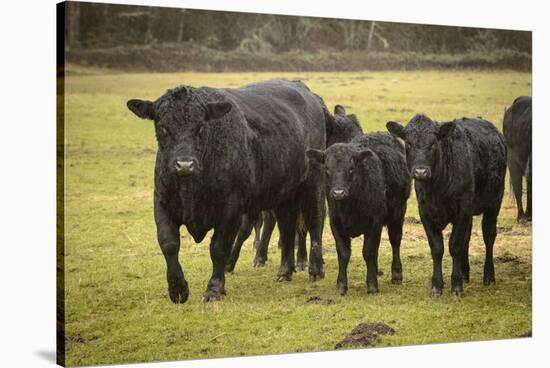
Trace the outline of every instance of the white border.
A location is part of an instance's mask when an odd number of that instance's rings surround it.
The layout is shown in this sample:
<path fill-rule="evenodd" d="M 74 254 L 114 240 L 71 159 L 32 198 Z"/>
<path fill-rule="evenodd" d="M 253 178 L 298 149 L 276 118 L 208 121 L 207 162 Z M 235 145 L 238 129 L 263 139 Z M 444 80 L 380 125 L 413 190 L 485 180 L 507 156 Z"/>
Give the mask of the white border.
<path fill-rule="evenodd" d="M 17 366 L 34 367 L 53 366 L 55 346 L 55 0 L 3 3 L 1 27 L 2 43 L 1 69 L 2 111 L 0 154 L 2 166 L 0 185 L 2 224 L 0 234 L 1 263 L 0 330 L 0 366 L 9 367 Z M 533 88 L 534 102 L 535 195 L 534 210 L 534 337 L 529 339 L 431 345 L 334 352 L 294 354 L 151 364 L 150 367 L 301 367 L 313 365 L 327 367 L 347 365 L 368 366 L 475 367 L 485 365 L 495 367 L 540 366 L 548 364 L 544 358 L 550 336 L 548 292 L 550 279 L 546 264 L 550 259 L 550 229 L 544 216 L 550 199 L 547 188 L 548 178 L 545 156 L 550 153 L 547 144 L 550 123 L 549 94 L 550 72 L 548 11 L 545 1 L 406 1 L 340 1 L 252 0 L 147 0 L 143 1 L 112 1 L 108 2 L 225 10 L 439 24 L 511 29 L 534 30 L 534 49 Z"/>

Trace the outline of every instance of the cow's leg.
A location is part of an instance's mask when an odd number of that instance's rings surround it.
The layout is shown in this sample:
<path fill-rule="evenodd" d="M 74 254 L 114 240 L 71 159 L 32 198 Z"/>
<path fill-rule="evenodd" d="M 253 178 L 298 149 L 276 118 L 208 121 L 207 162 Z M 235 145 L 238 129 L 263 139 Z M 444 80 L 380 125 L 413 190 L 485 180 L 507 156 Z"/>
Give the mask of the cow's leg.
<path fill-rule="evenodd" d="M 396 220 L 389 223 L 387 227 L 388 231 L 388 235 L 392 249 L 392 264 L 391 268 L 392 274 L 392 280 L 391 280 L 393 284 L 401 284 L 403 277 L 402 265 L 400 257 L 400 246 L 402 238 L 402 232 L 404 217 Z"/>
<path fill-rule="evenodd" d="M 307 235 L 307 231 L 303 225 L 302 227 L 300 223 L 297 227 L 297 230 L 295 240 L 295 246 L 297 250 L 296 257 L 296 267 L 297 271 L 306 271 L 308 263 L 307 254 L 306 239 Z"/>
<path fill-rule="evenodd" d="M 189 295 L 189 289 L 179 262 L 178 257 L 180 246 L 180 228 L 179 223 L 175 222 L 155 195 L 154 208 L 154 214 L 157 230 L 157 238 L 166 262 L 167 268 L 167 278 L 169 297 L 173 303 L 185 303 Z"/>
<path fill-rule="evenodd" d="M 214 229 L 214 233 L 210 243 L 210 255 L 213 266 L 212 274 L 207 286 L 207 288 L 203 295 L 203 300 L 204 302 L 220 300 L 225 293 L 225 267 L 231 252 L 231 248 L 240 224 L 240 216 L 236 215 L 226 217 L 225 221 Z"/>
<path fill-rule="evenodd" d="M 320 167 L 312 166 L 310 169 L 310 174 L 305 185 L 305 190 L 302 205 L 304 220 L 307 230 L 310 236 L 310 250 L 308 270 L 311 281 L 316 281 L 324 278 L 322 247 L 322 237 L 326 210 L 324 184 L 324 177 Z"/>
<path fill-rule="evenodd" d="M 523 178 L 524 173 L 520 164 L 516 163 L 518 162 L 512 158 L 513 159 L 509 159 L 509 166 L 512 188 L 516 202 L 517 207 L 518 211 L 517 216 L 517 222 L 522 221 L 525 217 L 522 202 Z"/>
<path fill-rule="evenodd" d="M 489 285 L 495 282 L 495 276 L 493 258 L 493 249 L 495 240 L 497 233 L 496 225 L 497 225 L 498 210 L 487 210 L 483 215 L 482 221 L 482 225 L 483 237 L 486 249 L 485 261 L 484 266 L 484 275 L 483 280 L 485 285 Z"/>
<path fill-rule="evenodd" d="M 449 242 L 449 248 L 452 259 L 451 290 L 454 295 L 459 296 L 463 296 L 463 259 L 466 247 L 467 231 L 472 220 L 471 215 L 463 215 L 453 225 L 453 226 Z"/>
<path fill-rule="evenodd" d="M 529 220 L 533 219 L 532 218 L 532 156 L 529 156 L 528 162 L 527 162 L 525 175 L 527 183 L 527 197 L 526 214 L 526 218 Z"/>
<path fill-rule="evenodd" d="M 254 223 L 254 227 L 255 235 L 253 243 L 253 248 L 255 251 L 258 247 L 260 242 L 261 236 L 261 231 L 263 223 L 263 214 L 261 213 L 258 217 L 256 221 Z"/>
<path fill-rule="evenodd" d="M 379 293 L 377 276 L 378 272 L 378 252 L 382 229 L 381 225 L 375 224 L 368 232 L 364 234 L 363 257 L 366 263 L 367 270 L 366 283 L 368 293 Z"/>
<path fill-rule="evenodd" d="M 347 270 L 351 254 L 351 242 L 349 237 L 345 234 L 340 225 L 337 219 L 331 217 L 330 224 L 333 235 L 335 239 L 339 267 L 337 281 L 337 292 L 341 295 L 345 295 L 348 289 Z"/>
<path fill-rule="evenodd" d="M 231 273 L 234 269 L 240 254 L 241 248 L 244 242 L 250 236 L 255 220 L 248 215 L 243 215 L 241 218 L 241 222 L 239 228 L 234 244 L 232 248 L 231 253 L 226 266 L 226 271 Z"/>
<path fill-rule="evenodd" d="M 276 209 L 277 222 L 280 234 L 281 252 L 281 262 L 277 277 L 277 281 L 290 281 L 295 270 L 295 264 L 294 251 L 297 220 L 298 208 L 295 202 L 293 203 L 289 202 L 284 205 Z"/>
<path fill-rule="evenodd" d="M 468 283 L 470 280 L 470 276 L 469 253 L 469 245 L 471 236 L 472 226 L 472 221 L 471 219 L 468 227 L 466 231 L 466 234 L 465 245 L 463 249 L 462 264 L 462 273 L 464 282 Z"/>
<path fill-rule="evenodd" d="M 442 270 L 442 260 L 444 252 L 444 247 L 442 234 L 442 230 L 431 224 L 427 224 L 423 219 L 423 224 L 428 240 L 431 252 L 433 264 L 432 284 L 431 297 L 438 297 L 442 294 L 442 290 L 444 285 Z"/>
<path fill-rule="evenodd" d="M 262 212 L 264 225 L 262 232 L 260 242 L 256 250 L 256 254 L 253 263 L 254 267 L 263 267 L 268 258 L 268 248 L 272 233 L 276 224 L 276 220 L 274 212 L 271 210 Z"/>

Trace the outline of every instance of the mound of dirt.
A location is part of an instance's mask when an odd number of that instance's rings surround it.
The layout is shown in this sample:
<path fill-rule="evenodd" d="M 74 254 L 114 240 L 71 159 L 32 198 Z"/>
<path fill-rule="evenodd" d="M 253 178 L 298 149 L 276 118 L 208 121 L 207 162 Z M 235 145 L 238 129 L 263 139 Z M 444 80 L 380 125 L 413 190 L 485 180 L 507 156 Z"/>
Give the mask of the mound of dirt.
<path fill-rule="evenodd" d="M 305 304 L 317 304 L 328 305 L 333 304 L 336 302 L 332 299 L 322 299 L 321 297 L 317 296 L 313 296 L 306 301 Z"/>
<path fill-rule="evenodd" d="M 395 333 L 394 329 L 383 323 L 361 323 L 353 329 L 344 339 L 335 345 L 335 349 L 340 349 L 346 347 L 362 347 L 373 346 L 381 336 Z"/>
<path fill-rule="evenodd" d="M 510 226 L 497 226 L 497 232 L 500 233 L 507 233 L 511 231 L 512 231 L 512 227 Z"/>
<path fill-rule="evenodd" d="M 498 256 L 494 258 L 494 261 L 500 263 L 508 263 L 510 262 L 519 263 L 520 261 L 518 256 L 507 253 L 503 254 L 505 255 Z"/>

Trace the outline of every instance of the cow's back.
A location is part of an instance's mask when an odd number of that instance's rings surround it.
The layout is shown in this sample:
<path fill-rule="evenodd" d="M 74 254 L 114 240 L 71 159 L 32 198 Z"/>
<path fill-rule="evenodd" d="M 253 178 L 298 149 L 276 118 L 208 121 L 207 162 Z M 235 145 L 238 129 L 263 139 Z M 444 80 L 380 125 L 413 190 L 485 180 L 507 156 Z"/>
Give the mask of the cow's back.
<path fill-rule="evenodd" d="M 525 163 L 528 159 L 531 153 L 532 147 L 532 99 L 528 96 L 522 96 L 517 98 L 514 102 L 505 112 L 503 123 L 503 131 L 507 146 L 508 146 L 513 156 L 520 162 Z"/>
<path fill-rule="evenodd" d="M 479 214 L 485 210 L 487 206 L 491 206 L 496 199 L 502 194 L 506 169 L 506 147 L 503 136 L 493 124 L 485 120 L 481 119 L 464 118 L 456 121 L 458 127 L 466 136 L 469 143 L 469 149 L 471 156 L 473 175 L 475 182 L 475 214 Z"/>
<path fill-rule="evenodd" d="M 260 82 L 233 89 L 223 89 L 219 91 L 237 107 L 249 132 L 251 154 L 251 158 L 255 163 L 256 181 L 251 189 L 254 204 L 264 208 L 274 205 L 304 181 L 307 174 L 307 165 L 305 152 L 307 148 L 324 149 L 326 142 L 326 128 L 323 102 L 300 81 L 272 80 L 272 81 Z"/>

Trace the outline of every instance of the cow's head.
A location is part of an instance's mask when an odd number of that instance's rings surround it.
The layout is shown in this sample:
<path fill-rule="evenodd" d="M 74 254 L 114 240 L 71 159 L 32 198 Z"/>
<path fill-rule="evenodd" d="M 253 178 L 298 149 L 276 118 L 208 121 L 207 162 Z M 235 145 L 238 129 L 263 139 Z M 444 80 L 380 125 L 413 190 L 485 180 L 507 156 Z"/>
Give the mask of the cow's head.
<path fill-rule="evenodd" d="M 439 124 L 435 123 L 428 117 L 424 115 L 415 115 L 405 127 L 396 122 L 391 121 L 386 124 L 387 130 L 395 137 L 405 140 L 406 157 L 407 163 L 412 176 L 417 180 L 428 180 L 432 177 L 434 165 L 439 156 L 440 144 L 441 140 L 451 135 L 455 127 L 455 122 L 450 122 Z"/>
<path fill-rule="evenodd" d="M 188 89 L 182 86 L 168 91 L 154 102 L 136 99 L 132 99 L 127 102 L 127 108 L 140 118 L 150 120 L 154 122 L 159 151 L 169 172 L 184 176 L 194 175 L 201 172 L 201 164 L 200 159 L 206 146 L 209 132 L 212 128 L 213 121 L 221 119 L 229 113 L 232 107 L 231 103 L 222 100 L 208 101 L 208 97 L 204 94 L 191 96 Z"/>
<path fill-rule="evenodd" d="M 342 200 L 346 198 L 350 195 L 350 191 L 356 178 L 358 166 L 361 164 L 361 161 L 375 154 L 370 149 L 358 150 L 354 145 L 338 143 L 329 147 L 327 150 L 323 151 L 312 149 L 307 150 L 308 159 L 318 163 L 324 164 L 326 171 L 326 182 L 327 192 L 330 197 L 335 200 Z"/>
<path fill-rule="evenodd" d="M 336 105 L 334 109 L 334 124 L 328 137 L 327 142 L 327 148 L 336 143 L 344 143 L 349 142 L 355 137 L 363 134 L 362 129 L 355 115 L 353 114 L 347 114 L 345 108 L 340 105 Z"/>

